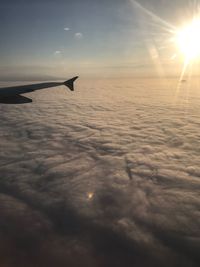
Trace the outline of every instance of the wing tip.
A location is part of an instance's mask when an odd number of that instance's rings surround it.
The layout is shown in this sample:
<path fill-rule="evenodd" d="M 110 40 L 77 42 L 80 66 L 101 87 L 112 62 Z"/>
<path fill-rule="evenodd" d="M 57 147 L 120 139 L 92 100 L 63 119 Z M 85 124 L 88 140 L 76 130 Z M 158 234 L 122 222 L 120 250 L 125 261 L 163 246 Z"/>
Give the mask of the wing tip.
<path fill-rule="evenodd" d="M 76 76 L 64 82 L 63 84 L 68 87 L 71 91 L 74 91 L 74 85 L 75 79 L 76 81 L 79 77 L 80 76 Z"/>

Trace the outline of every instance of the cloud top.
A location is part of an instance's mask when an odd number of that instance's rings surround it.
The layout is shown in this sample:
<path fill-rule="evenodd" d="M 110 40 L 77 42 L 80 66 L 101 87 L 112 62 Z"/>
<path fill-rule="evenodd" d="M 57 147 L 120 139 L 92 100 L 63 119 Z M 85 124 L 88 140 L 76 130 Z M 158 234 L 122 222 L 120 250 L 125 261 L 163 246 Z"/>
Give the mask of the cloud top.
<path fill-rule="evenodd" d="M 199 116 L 200 94 L 197 83 L 192 84 L 188 101 L 188 84 L 183 84 L 174 106 L 174 96 L 177 84 L 175 80 L 169 80 L 170 84 L 155 79 L 135 80 L 80 80 L 78 89 L 72 94 L 61 87 L 28 94 L 34 100 L 31 105 L 0 105 L 1 134 L 0 145 L 0 219 L 0 264 L 7 267 L 26 266 L 82 266 L 101 267 L 108 266 L 165 267 L 172 266 L 197 267 L 199 262 L 200 227 L 199 206 L 200 208 L 199 191 L 200 187 L 199 148 L 194 140 L 199 140 Z"/>

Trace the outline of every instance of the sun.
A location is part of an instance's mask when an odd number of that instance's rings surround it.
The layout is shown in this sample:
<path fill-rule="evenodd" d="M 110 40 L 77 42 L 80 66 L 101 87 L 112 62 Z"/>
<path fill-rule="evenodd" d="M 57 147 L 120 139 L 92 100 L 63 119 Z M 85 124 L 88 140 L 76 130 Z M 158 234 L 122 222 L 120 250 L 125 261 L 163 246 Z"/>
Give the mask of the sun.
<path fill-rule="evenodd" d="M 200 59 L 200 19 L 193 19 L 192 22 L 184 27 L 177 31 L 176 36 L 176 42 L 180 50 L 184 56 L 186 61 L 189 62 L 198 59 Z"/>

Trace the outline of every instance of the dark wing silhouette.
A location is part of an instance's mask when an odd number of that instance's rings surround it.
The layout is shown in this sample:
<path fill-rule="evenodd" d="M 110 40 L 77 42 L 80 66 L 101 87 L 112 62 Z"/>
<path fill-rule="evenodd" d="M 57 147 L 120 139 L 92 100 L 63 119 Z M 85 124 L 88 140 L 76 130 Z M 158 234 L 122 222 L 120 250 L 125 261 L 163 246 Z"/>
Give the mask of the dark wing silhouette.
<path fill-rule="evenodd" d="M 32 101 L 33 100 L 24 96 L 18 95 L 13 95 L 15 96 L 1 97 L 0 98 L 0 103 L 9 104 L 20 104 L 31 103 Z"/>
<path fill-rule="evenodd" d="M 53 87 L 64 85 L 68 87 L 71 91 L 74 91 L 74 81 L 79 77 L 77 76 L 64 82 L 54 82 L 42 83 L 25 85 L 17 86 L 12 87 L 0 88 L 0 103 L 4 103 L 11 104 L 15 104 L 20 102 L 25 103 L 32 102 L 32 100 L 28 98 L 30 101 L 25 101 L 25 97 L 23 97 L 20 95 L 23 94 L 29 93 L 34 91 L 43 89 Z"/>
<path fill-rule="evenodd" d="M 77 78 L 78 80 L 78 76 L 77 76 L 73 78 L 64 82 L 64 85 L 68 87 L 71 91 L 74 91 L 74 82 Z"/>

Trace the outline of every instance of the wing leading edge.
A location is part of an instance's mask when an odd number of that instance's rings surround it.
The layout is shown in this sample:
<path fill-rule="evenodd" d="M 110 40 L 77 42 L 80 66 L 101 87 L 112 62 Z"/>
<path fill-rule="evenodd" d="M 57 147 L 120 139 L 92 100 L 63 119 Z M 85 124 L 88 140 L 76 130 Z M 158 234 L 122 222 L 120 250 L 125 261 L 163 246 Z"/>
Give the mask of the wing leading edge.
<path fill-rule="evenodd" d="M 74 91 L 74 81 L 79 77 L 77 76 L 64 82 L 53 82 L 45 83 L 33 84 L 18 86 L 2 88 L 0 88 L 0 98 L 4 97 L 17 96 L 17 95 L 29 93 L 34 91 L 43 89 L 53 87 L 64 85 L 68 87 L 71 91 Z"/>

